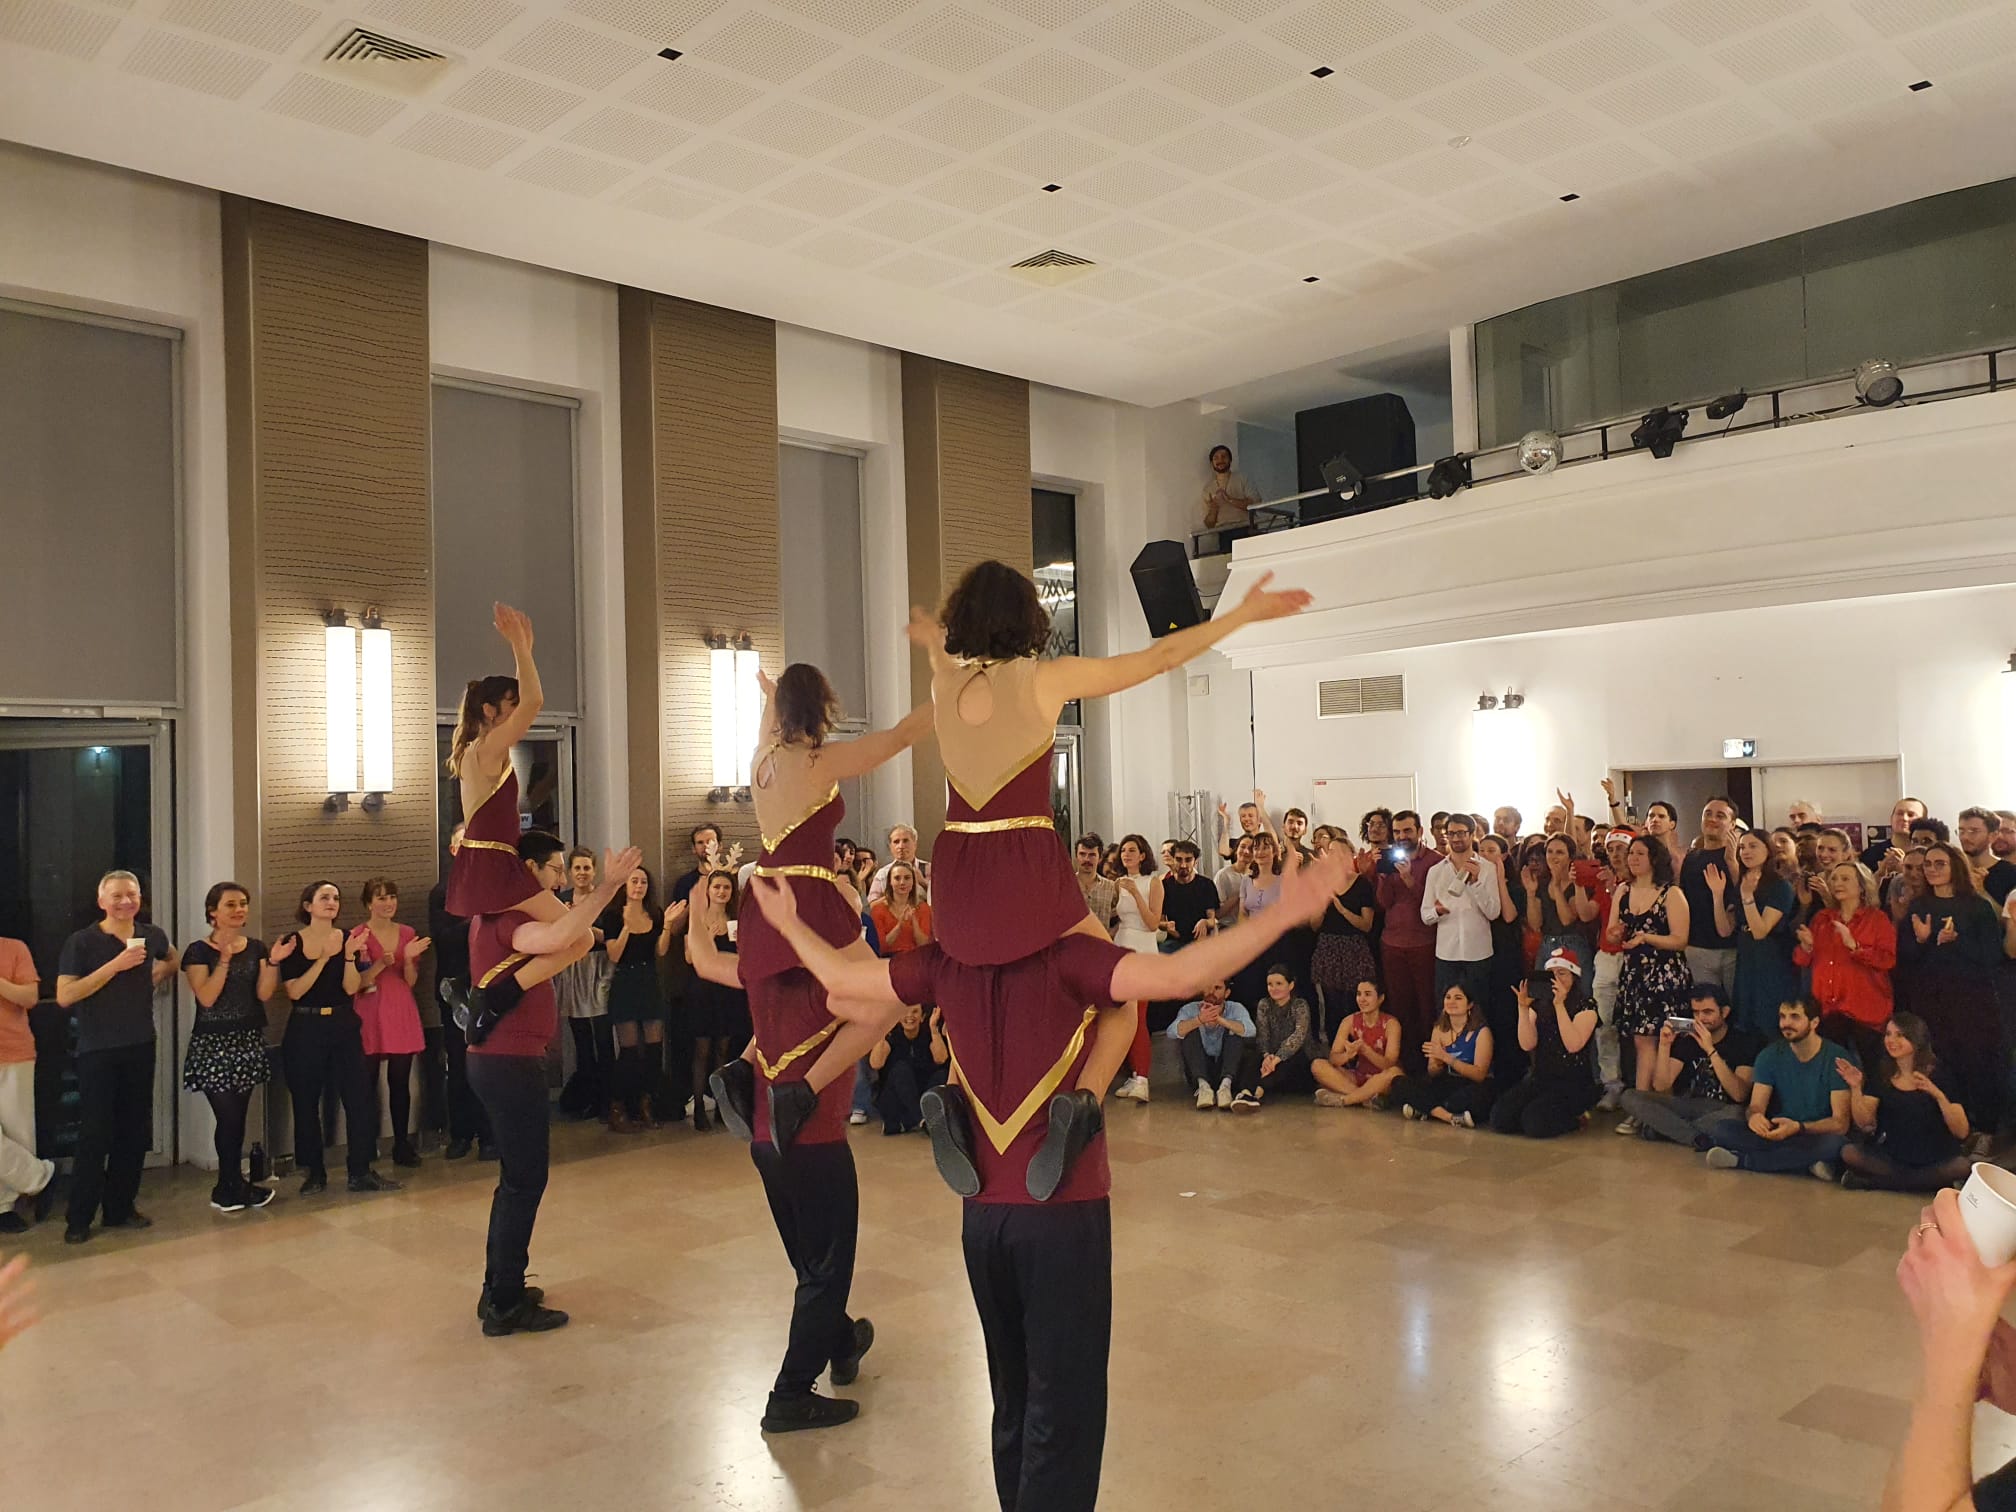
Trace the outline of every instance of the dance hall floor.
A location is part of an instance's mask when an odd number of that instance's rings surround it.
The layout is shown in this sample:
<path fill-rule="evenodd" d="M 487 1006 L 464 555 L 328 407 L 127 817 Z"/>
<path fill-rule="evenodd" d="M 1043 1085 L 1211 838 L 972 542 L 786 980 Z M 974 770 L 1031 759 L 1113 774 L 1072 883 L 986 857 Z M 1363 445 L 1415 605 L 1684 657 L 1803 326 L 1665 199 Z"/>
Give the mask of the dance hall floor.
<path fill-rule="evenodd" d="M 1871 1507 L 1914 1380 L 1913 1341 L 1891 1268 L 1916 1206 L 1910 1198 L 1832 1191 L 1808 1179 L 1712 1173 L 1678 1150 L 1614 1138 L 1606 1124 L 1549 1145 L 1298 1104 L 1245 1119 L 1196 1113 L 1166 1080 L 1151 1107 L 1114 1106 L 1116 1320 L 1103 1508 L 1194 1509 L 1317 1506 L 1364 1512 L 1570 1512 L 1574 1509 L 1812 1512 Z M 66 1250 L 56 1223 L 31 1234 L 45 1319 L 0 1357 L 0 1502 L 20 1512 L 115 1508 L 373 1512 L 579 1508 L 978 1512 L 991 1506 L 984 1357 L 958 1254 L 958 1203 L 936 1180 L 923 1139 L 853 1130 L 864 1201 L 856 1307 L 878 1325 L 853 1425 L 764 1442 L 755 1422 L 782 1344 L 791 1281 L 745 1152 L 725 1136 L 680 1128 L 626 1141 L 565 1126 L 532 1254 L 538 1280 L 575 1321 L 553 1335 L 485 1340 L 473 1316 L 491 1168 L 430 1158 L 400 1195 L 279 1199 L 266 1212 L 221 1218 L 206 1207 L 207 1176 L 150 1173 L 142 1199 L 157 1228 Z M 1983 1458 L 2016 1450 L 2010 1422 L 1983 1409 Z"/>

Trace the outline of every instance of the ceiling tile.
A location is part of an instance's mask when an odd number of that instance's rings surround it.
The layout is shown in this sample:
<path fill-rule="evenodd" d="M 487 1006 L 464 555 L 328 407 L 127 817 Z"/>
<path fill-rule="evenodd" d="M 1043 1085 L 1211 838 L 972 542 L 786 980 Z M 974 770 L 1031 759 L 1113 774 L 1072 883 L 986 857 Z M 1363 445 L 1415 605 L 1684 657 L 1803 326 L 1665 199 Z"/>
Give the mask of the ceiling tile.
<path fill-rule="evenodd" d="M 883 45 L 890 50 L 908 55 L 951 73 L 962 74 L 981 68 L 1027 42 L 1027 35 L 955 5 L 948 5 L 925 19 L 889 38 Z"/>
<path fill-rule="evenodd" d="M 721 8 L 726 0 L 569 0 L 568 9 L 652 42 L 656 48 L 675 44 L 692 28 Z"/>
<path fill-rule="evenodd" d="M 842 227 L 833 227 L 808 237 L 791 248 L 793 252 L 825 265 L 846 270 L 859 269 L 889 254 L 895 247 L 891 242 Z"/>
<path fill-rule="evenodd" d="M 881 135 L 869 138 L 850 147 L 833 159 L 830 166 L 893 188 L 898 188 L 915 182 L 950 165 L 955 160 L 948 154 L 892 136 Z"/>
<path fill-rule="evenodd" d="M 505 61 L 590 91 L 602 90 L 653 57 L 640 47 L 555 18 L 547 21 L 525 35 L 503 55 Z"/>
<path fill-rule="evenodd" d="M 1740 34 L 1784 19 L 1805 9 L 1808 0 L 1679 0 L 1652 11 L 1656 20 L 1697 46 L 1706 47 Z M 1909 0 L 1908 5 L 1892 5 L 1899 10 L 1915 7 L 1919 0 Z"/>
<path fill-rule="evenodd" d="M 1212 175 L 1227 172 L 1240 166 L 1270 156 L 1276 149 L 1276 144 L 1258 135 L 1224 123 L 1217 123 L 1199 128 L 1151 148 L 1154 155 L 1197 174 Z"/>
<path fill-rule="evenodd" d="M 1145 89 L 1136 89 L 1125 94 L 1102 100 L 1076 113 L 1074 120 L 1089 130 L 1132 146 L 1140 146 L 1201 119 L 1201 112 Z"/>
<path fill-rule="evenodd" d="M 1194 182 L 1172 194 L 1158 199 L 1143 214 L 1153 219 L 1198 233 L 1217 228 L 1235 220 L 1262 215 L 1270 209 L 1244 196 L 1230 192 L 1223 184 Z"/>
<path fill-rule="evenodd" d="M 1256 256 L 1279 253 L 1283 249 L 1306 243 L 1318 228 L 1299 217 L 1285 211 L 1273 210 L 1229 219 L 1207 233 L 1210 239 L 1243 253 Z"/>
<path fill-rule="evenodd" d="M 795 12 L 810 20 L 857 37 L 863 37 L 900 18 L 915 8 L 916 0 L 769 0 L 772 4 Z"/>
<path fill-rule="evenodd" d="M 1171 280 L 1187 280 L 1207 275 L 1223 267 L 1226 255 L 1222 247 L 1200 240 L 1174 241 L 1133 261 L 1136 268 Z M 1161 295 L 1151 295 L 1134 301 L 1134 307 L 1161 318 L 1182 319 L 1195 312 L 1195 295 L 1188 292 L 1172 289 Z"/>
<path fill-rule="evenodd" d="M 650 180 L 623 194 L 619 201 L 626 207 L 671 220 L 690 221 L 718 209 L 727 202 L 716 196 L 704 193 L 687 184 L 679 184 L 656 179 Z"/>
<path fill-rule="evenodd" d="M 1359 123 L 1316 145 L 1318 151 L 1361 169 L 1377 168 L 1426 150 L 1435 144 L 1434 139 L 1396 117 L 1382 116 Z"/>
<path fill-rule="evenodd" d="M 367 136 L 386 126 L 406 108 L 404 101 L 307 73 L 298 73 L 266 102 L 263 109 L 357 136 Z"/>
<path fill-rule="evenodd" d="M 835 56 L 839 49 L 831 41 L 760 13 L 741 14 L 696 46 L 694 52 L 708 62 L 774 84 L 786 83 L 814 65 Z"/>
<path fill-rule="evenodd" d="M 942 206 L 925 204 L 911 199 L 889 199 L 855 216 L 850 224 L 904 243 L 922 241 L 962 223 L 965 217 Z"/>
<path fill-rule="evenodd" d="M 996 272 L 991 272 L 947 286 L 943 291 L 947 296 L 969 302 L 984 308 L 999 308 L 1034 297 L 1038 291 L 1036 285 Z M 1018 244 L 1026 245 L 1026 238 L 1022 238 Z"/>
<path fill-rule="evenodd" d="M 1411 255 L 1433 268 L 1445 270 L 1471 265 L 1502 250 L 1504 246 L 1503 238 L 1480 232 L 1467 232 L 1415 249 Z"/>
<path fill-rule="evenodd" d="M 1442 196 L 1438 204 L 1472 225 L 1494 227 L 1532 213 L 1544 205 L 1557 200 L 1561 189 L 1537 182 L 1523 174 L 1501 170 L 1488 180 L 1471 184 Z"/>
<path fill-rule="evenodd" d="M 741 122 L 735 130 L 737 136 L 791 156 L 807 158 L 816 157 L 857 137 L 863 131 L 859 124 L 789 98 L 785 98 Z"/>
<path fill-rule="evenodd" d="M 873 119 L 884 119 L 939 92 L 942 87 L 936 80 L 870 56 L 856 56 L 809 84 L 802 91 L 806 96 Z"/>
<path fill-rule="evenodd" d="M 1483 65 L 1474 53 L 1431 33 L 1421 32 L 1396 45 L 1348 64 L 1342 71 L 1377 92 L 1396 100 L 1411 99 L 1478 72 Z"/>
<path fill-rule="evenodd" d="M 1805 16 L 1768 31 L 1755 33 L 1714 53 L 1717 61 L 1750 84 L 1760 84 L 1842 56 L 1854 50 L 1854 44 L 1836 27 L 1821 16 Z"/>
<path fill-rule="evenodd" d="M 1244 22 L 1259 22 L 1286 6 L 1290 0 L 1198 0 L 1204 8 Z"/>
<path fill-rule="evenodd" d="M 1741 141 L 1768 134 L 1772 128 L 1756 112 L 1734 101 L 1722 102 L 1645 127 L 1641 133 L 1646 139 L 1682 160 L 1705 156 Z"/>
<path fill-rule="evenodd" d="M 659 119 L 616 107 L 607 107 L 588 117 L 566 134 L 565 141 L 606 154 L 639 163 L 653 163 L 663 158 L 690 139 L 690 133 Z"/>
<path fill-rule="evenodd" d="M 975 215 L 990 212 L 1033 191 L 1026 180 L 970 164 L 960 166 L 920 187 L 916 192 L 924 198 L 955 207 Z"/>
<path fill-rule="evenodd" d="M 987 78 L 987 88 L 1045 112 L 1065 111 L 1125 82 L 1121 74 L 1094 63 L 1054 49 L 1041 52 Z"/>
<path fill-rule="evenodd" d="M 321 20 L 321 11 L 289 0 L 170 0 L 161 13 L 164 21 L 269 53 L 281 53 L 291 46 L 309 27 Z"/>
<path fill-rule="evenodd" d="M 507 172 L 509 177 L 563 192 L 591 198 L 601 195 L 629 176 L 632 170 L 622 165 L 556 147 L 547 147 L 533 154 Z"/>
<path fill-rule="evenodd" d="M 1913 0 L 1908 4 L 1901 4 L 1894 0 L 1854 0 L 1854 7 L 1868 25 L 1883 35 L 1894 37 L 1911 31 L 1927 29 L 1972 13 L 2000 8 L 2006 4 L 2006 0 Z"/>
<path fill-rule="evenodd" d="M 149 30 L 127 56 L 121 68 L 128 73 L 225 99 L 237 100 L 274 65 L 269 60 L 162 30 Z"/>
<path fill-rule="evenodd" d="M 1856 55 L 1766 86 L 1762 93 L 1790 115 L 1804 121 L 1818 120 L 1895 97 L 1903 88 L 1903 81 L 1866 55 Z"/>
<path fill-rule="evenodd" d="M 1073 289 L 1088 298 L 1117 303 L 1133 300 L 1167 287 L 1163 281 L 1135 269 L 1103 267 L 1073 283 Z"/>
<path fill-rule="evenodd" d="M 0 39 L 83 60 L 94 59 L 119 27 L 119 16 L 108 12 L 91 10 L 59 0 L 15 0 L 0 7 Z"/>
<path fill-rule="evenodd" d="M 1030 234 L 1026 231 L 985 221 L 975 221 L 936 238 L 929 245 L 931 250 L 981 267 L 1004 268 L 1030 254 Z"/>
<path fill-rule="evenodd" d="M 1173 87 L 1221 107 L 1233 107 L 1295 80 L 1299 74 L 1291 63 L 1238 41 L 1216 48 L 1167 72 L 1164 76 Z"/>
<path fill-rule="evenodd" d="M 1222 34 L 1195 16 L 1163 0 L 1140 0 L 1117 13 L 1076 34 L 1074 41 L 1114 59 L 1133 71 L 1149 71 L 1214 38 Z"/>
<path fill-rule="evenodd" d="M 476 168 L 488 169 L 525 142 L 524 137 L 440 112 L 431 112 L 412 125 L 397 139 L 400 145 L 415 152 Z"/>
<path fill-rule="evenodd" d="M 1516 164 L 1526 164 L 1554 155 L 1586 142 L 1608 129 L 1580 112 L 1564 109 L 1552 111 L 1492 131 L 1478 138 L 1478 144 Z"/>
<path fill-rule="evenodd" d="M 541 132 L 584 102 L 585 97 L 572 91 L 546 85 L 494 67 L 481 70 L 445 100 L 448 106 L 525 131 Z"/>
<path fill-rule="evenodd" d="M 1622 85 L 1590 95 L 1589 104 L 1627 126 L 1639 126 L 1719 98 L 1723 92 L 1695 70 L 1681 63 L 1667 63 Z"/>
<path fill-rule="evenodd" d="M 371 0 L 369 14 L 419 31 L 457 46 L 472 49 L 482 47 L 523 13 L 524 7 L 513 0 Z"/>
<path fill-rule="evenodd" d="M 1074 233 L 1074 248 L 1080 254 L 1105 262 L 1127 262 L 1169 245 L 1173 238 L 1170 229 L 1145 219 L 1117 218 Z"/>
<path fill-rule="evenodd" d="M 819 227 L 818 221 L 761 203 L 745 203 L 733 207 L 705 224 L 707 230 L 765 247 L 778 247 Z"/>
<path fill-rule="evenodd" d="M 1054 29 L 1069 26 L 1100 8 L 1104 0 L 993 0 L 994 7 L 1043 29 Z"/>
<path fill-rule="evenodd" d="M 1017 139 L 989 155 L 990 161 L 1036 185 L 1051 182 L 1063 182 L 1075 190 L 1078 178 L 1113 158 L 1111 150 L 1084 137 L 1057 129 L 1045 128 Z"/>
<path fill-rule="evenodd" d="M 961 152 L 975 152 L 995 144 L 1033 124 L 1035 118 L 1006 106 L 968 94 L 955 95 L 904 121 L 902 130 Z"/>
<path fill-rule="evenodd" d="M 1660 63 L 1666 50 L 1632 27 L 1616 25 L 1572 39 L 1526 60 L 1525 66 L 1565 90 L 1578 94 L 1606 86 Z"/>
<path fill-rule="evenodd" d="M 874 266 L 869 270 L 873 276 L 910 288 L 937 288 L 954 280 L 969 276 L 971 271 L 965 264 L 923 250 L 909 250 Z"/>
<path fill-rule="evenodd" d="M 1247 120 L 1298 141 L 1330 131 L 1370 114 L 1379 107 L 1359 97 L 1335 79 L 1303 83 L 1239 112 Z"/>
<path fill-rule="evenodd" d="M 1416 112 L 1456 133 L 1476 133 L 1541 108 L 1545 99 L 1527 86 L 1506 75 L 1494 73 L 1468 81 L 1454 89 L 1414 103 Z"/>
<path fill-rule="evenodd" d="M 694 66 L 684 59 L 647 78 L 628 92 L 624 98 L 648 109 L 699 126 L 713 126 L 758 98 L 758 91 L 742 82 Z"/>
<path fill-rule="evenodd" d="M 1646 178 L 1661 171 L 1661 166 L 1625 141 L 1611 140 L 1593 142 L 1540 164 L 1536 171 L 1564 191 L 1587 194 L 1624 182 Z"/>
<path fill-rule="evenodd" d="M 1450 214 L 1421 207 L 1411 208 L 1365 221 L 1354 229 L 1354 236 L 1368 245 L 1385 251 L 1406 250 L 1427 245 L 1467 232 L 1472 229 Z"/>
<path fill-rule="evenodd" d="M 765 198 L 790 209 L 826 219 L 839 219 L 865 208 L 874 193 L 861 185 L 818 170 L 808 170 L 766 191 Z"/>
<path fill-rule="evenodd" d="M 997 220 L 1052 239 L 1064 237 L 1102 218 L 1107 213 L 1104 207 L 1064 196 L 1037 193 L 1012 203 L 996 214 Z"/>
<path fill-rule="evenodd" d="M 1338 171 L 1334 165 L 1320 162 L 1298 153 L 1286 153 L 1245 165 L 1237 172 L 1236 181 L 1240 189 L 1268 204 L 1287 204 L 1315 193 L 1337 189 Z"/>
<path fill-rule="evenodd" d="M 1420 195 L 1433 196 L 1470 185 L 1489 176 L 1495 169 L 1477 154 L 1445 148 L 1382 173 L 1380 177 L 1396 189 Z"/>
<path fill-rule="evenodd" d="M 733 193 L 748 193 L 780 177 L 795 165 L 787 160 L 729 141 L 704 141 L 665 165 L 665 171 Z"/>
<path fill-rule="evenodd" d="M 1924 75 L 1933 76 L 1959 72 L 2016 55 L 2016 10 L 2005 5 L 2000 11 L 1981 14 L 1934 31 L 1914 35 L 1899 41 L 1897 47 Z"/>
<path fill-rule="evenodd" d="M 1409 19 L 1378 0 L 1352 0 L 1346 5 L 1333 0 L 1316 0 L 1312 3 L 1266 24 L 1266 31 L 1287 46 L 1304 55 L 1312 63 L 1338 68 L 1356 55 L 1402 35 L 1412 24 Z"/>
<path fill-rule="evenodd" d="M 1574 33 L 1610 19 L 1610 10 L 1593 0 L 1501 0 L 1473 14 L 1458 18 L 1457 25 L 1500 52 L 1518 54 L 1561 41 Z"/>

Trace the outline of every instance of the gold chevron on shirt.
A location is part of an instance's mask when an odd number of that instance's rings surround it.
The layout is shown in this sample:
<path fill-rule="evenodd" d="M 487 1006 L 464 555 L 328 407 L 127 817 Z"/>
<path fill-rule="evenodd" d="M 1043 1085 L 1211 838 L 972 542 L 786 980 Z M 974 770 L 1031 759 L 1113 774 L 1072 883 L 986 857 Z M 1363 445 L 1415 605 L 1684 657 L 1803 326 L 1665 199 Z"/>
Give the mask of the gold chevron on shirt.
<path fill-rule="evenodd" d="M 965 1088 L 968 1100 L 984 1133 L 997 1153 L 1004 1153 L 1025 1129 L 1035 1114 L 1054 1095 L 1082 1049 L 1087 1031 L 1097 1016 L 1097 1009 L 1088 1007 L 1080 1023 L 1057 1062 L 1048 1069 L 1005 1121 L 996 1118 L 980 1097 L 971 1080 L 960 1066 L 956 1049 L 947 1033 L 950 1063 L 957 1081 Z"/>

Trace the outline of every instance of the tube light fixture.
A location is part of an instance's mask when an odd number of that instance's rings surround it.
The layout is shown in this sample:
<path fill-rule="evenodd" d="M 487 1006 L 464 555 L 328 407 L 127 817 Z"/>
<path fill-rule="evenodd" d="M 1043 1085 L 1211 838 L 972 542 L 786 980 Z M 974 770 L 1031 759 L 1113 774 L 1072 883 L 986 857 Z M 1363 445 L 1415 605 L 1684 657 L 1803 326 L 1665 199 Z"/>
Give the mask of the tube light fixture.
<path fill-rule="evenodd" d="M 327 809 L 347 808 L 349 794 L 358 788 L 357 632 L 341 609 L 333 609 L 325 616 L 325 677 Z"/>
<path fill-rule="evenodd" d="M 381 808 L 383 796 L 394 787 L 394 753 L 392 711 L 392 660 L 391 633 L 381 623 L 375 610 L 366 610 L 361 635 L 360 697 L 362 745 L 362 787 L 366 794 L 364 805 L 367 809 Z"/>
<path fill-rule="evenodd" d="M 757 679 L 759 658 L 747 633 L 731 639 L 717 633 L 706 638 L 709 649 L 712 753 L 712 787 L 708 798 L 713 802 L 747 801 L 754 750 L 760 734 L 762 699 Z"/>

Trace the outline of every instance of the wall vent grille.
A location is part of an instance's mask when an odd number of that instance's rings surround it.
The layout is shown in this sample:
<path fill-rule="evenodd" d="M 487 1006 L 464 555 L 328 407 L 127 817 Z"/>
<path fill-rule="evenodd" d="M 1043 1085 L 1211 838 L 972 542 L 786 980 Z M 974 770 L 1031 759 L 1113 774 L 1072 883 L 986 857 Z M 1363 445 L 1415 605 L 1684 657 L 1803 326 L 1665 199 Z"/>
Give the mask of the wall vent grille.
<path fill-rule="evenodd" d="M 1404 677 L 1401 673 L 1368 677 L 1324 680 L 1318 683 L 1318 718 L 1334 718 L 1405 711 Z"/>

